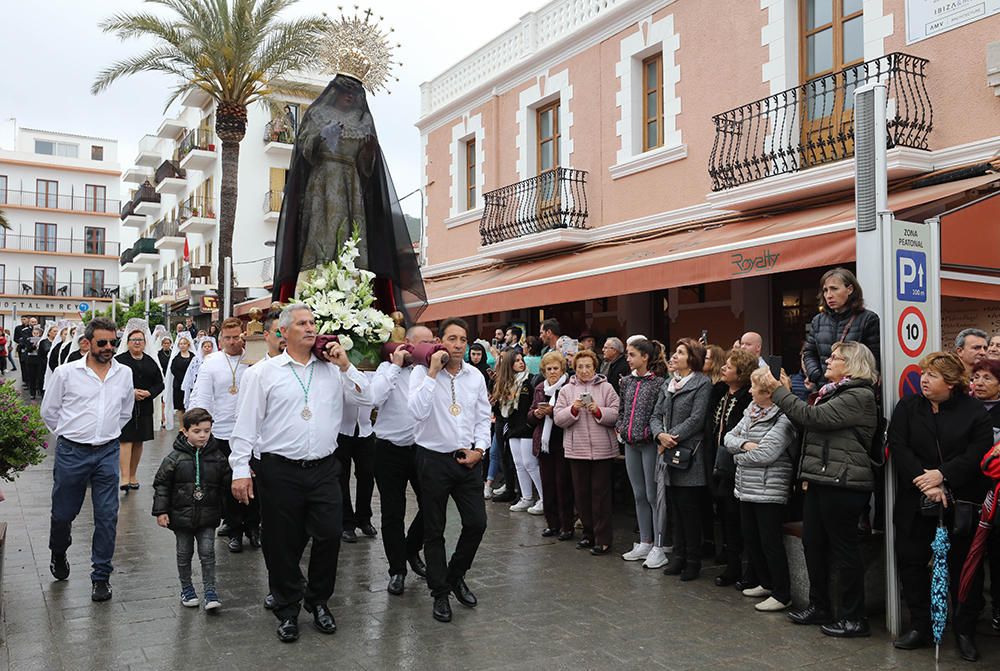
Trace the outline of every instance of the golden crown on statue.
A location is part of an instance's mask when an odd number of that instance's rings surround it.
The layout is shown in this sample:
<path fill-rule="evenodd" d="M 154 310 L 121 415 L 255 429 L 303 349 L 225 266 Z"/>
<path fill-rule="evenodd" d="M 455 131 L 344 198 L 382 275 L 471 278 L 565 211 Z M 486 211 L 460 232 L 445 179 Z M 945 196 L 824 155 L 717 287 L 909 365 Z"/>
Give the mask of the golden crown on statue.
<path fill-rule="evenodd" d="M 327 72 L 346 75 L 359 80 L 369 92 L 374 93 L 387 88 L 386 84 L 391 78 L 400 81 L 392 76 L 392 68 L 402 64 L 392 60 L 393 50 L 401 45 L 389 43 L 389 35 L 395 29 L 389 28 L 387 33 L 380 24 L 384 17 L 375 19 L 371 10 L 367 9 L 359 13 L 359 7 L 355 4 L 353 17 L 343 14 L 343 7 L 338 7 L 342 16 L 337 20 L 331 20 L 323 41 L 321 56 Z"/>

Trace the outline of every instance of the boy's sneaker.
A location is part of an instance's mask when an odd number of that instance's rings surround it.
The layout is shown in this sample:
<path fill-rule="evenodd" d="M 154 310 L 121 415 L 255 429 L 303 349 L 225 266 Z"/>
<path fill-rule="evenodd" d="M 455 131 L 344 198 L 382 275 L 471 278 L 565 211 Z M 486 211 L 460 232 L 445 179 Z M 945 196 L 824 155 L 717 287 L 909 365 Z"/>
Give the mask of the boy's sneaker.
<path fill-rule="evenodd" d="M 526 512 L 532 515 L 544 515 L 544 509 L 543 500 L 539 499 L 534 505 L 528 508 Z"/>
<path fill-rule="evenodd" d="M 637 561 L 646 559 L 652 548 L 652 543 L 634 543 L 632 549 L 622 555 L 622 559 L 626 561 Z"/>
<path fill-rule="evenodd" d="M 108 580 L 103 581 L 92 581 L 92 601 L 97 602 L 102 602 L 110 600 L 112 597 L 112 589 Z"/>
<path fill-rule="evenodd" d="M 199 599 L 193 586 L 188 586 L 183 588 L 182 589 L 180 600 L 182 605 L 186 607 L 196 607 L 200 604 Z"/>
<path fill-rule="evenodd" d="M 512 512 L 525 512 L 534 505 L 534 501 L 532 499 L 522 498 L 518 502 L 510 506 L 509 509 Z"/>
<path fill-rule="evenodd" d="M 488 484 L 484 484 L 484 491 L 483 495 L 485 500 L 489 500 L 492 499 L 493 493 L 492 487 Z"/>
<path fill-rule="evenodd" d="M 643 567 L 649 569 L 657 569 L 665 566 L 668 562 L 668 558 L 661 547 L 653 546 L 647 554 Z"/>
<path fill-rule="evenodd" d="M 492 490 L 492 495 L 498 497 L 502 496 L 506 494 L 507 490 L 506 484 Z"/>
<path fill-rule="evenodd" d="M 207 611 L 218 609 L 222 607 L 221 601 L 219 599 L 215 589 L 205 589 L 204 608 Z"/>
<path fill-rule="evenodd" d="M 70 566 L 67 557 L 65 553 L 60 554 L 52 553 L 50 564 L 50 571 L 55 579 L 61 581 L 68 579 L 70 572 Z"/>

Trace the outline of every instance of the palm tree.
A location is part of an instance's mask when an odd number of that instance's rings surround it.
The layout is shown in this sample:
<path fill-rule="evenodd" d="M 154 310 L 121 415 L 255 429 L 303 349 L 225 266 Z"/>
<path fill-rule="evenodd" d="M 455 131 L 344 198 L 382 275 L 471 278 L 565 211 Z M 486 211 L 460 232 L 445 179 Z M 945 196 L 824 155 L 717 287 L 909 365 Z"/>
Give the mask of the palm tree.
<path fill-rule="evenodd" d="M 10 226 L 9 222 L 4 212 L 0 209 L 0 229 L 4 229 L 9 230 Z"/>
<path fill-rule="evenodd" d="M 330 21 L 323 16 L 281 21 L 279 14 L 299 0 L 145 0 L 168 9 L 176 16 L 166 19 L 150 13 L 118 13 L 100 24 L 105 32 L 115 34 L 123 40 L 135 38 L 152 38 L 155 44 L 145 53 L 116 62 L 99 74 L 90 91 L 96 95 L 120 78 L 142 72 L 158 72 L 170 75 L 178 81 L 164 109 L 189 92 L 200 88 L 216 102 L 216 132 L 222 144 L 222 168 L 218 250 L 220 259 L 217 284 L 220 295 L 224 289 L 223 259 L 231 256 L 238 192 L 239 145 L 246 133 L 247 107 L 255 101 L 279 108 L 278 96 L 313 98 L 316 91 L 292 80 L 295 73 L 315 68 L 320 40 Z"/>

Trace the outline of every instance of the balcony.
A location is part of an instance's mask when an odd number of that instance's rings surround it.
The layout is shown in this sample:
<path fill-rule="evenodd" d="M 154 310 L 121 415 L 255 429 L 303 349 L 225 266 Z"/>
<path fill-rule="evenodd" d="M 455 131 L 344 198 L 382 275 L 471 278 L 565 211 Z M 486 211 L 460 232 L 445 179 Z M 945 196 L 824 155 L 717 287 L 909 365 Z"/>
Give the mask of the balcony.
<path fill-rule="evenodd" d="M 127 216 L 134 215 L 142 216 L 159 214 L 161 197 L 150 182 L 146 181 L 136 190 L 130 202 L 126 203 L 123 207 L 121 213 L 121 218 L 124 222 Z"/>
<path fill-rule="evenodd" d="M 132 247 L 134 254 L 132 262 L 140 264 L 144 266 L 152 266 L 159 263 L 159 251 L 156 247 L 156 238 L 139 238 Z"/>
<path fill-rule="evenodd" d="M 165 249 L 179 251 L 183 249 L 185 242 L 185 236 L 179 232 L 179 220 L 173 219 L 168 220 L 161 220 L 154 225 L 152 235 L 155 240 L 155 247 L 159 250 Z"/>
<path fill-rule="evenodd" d="M 274 119 L 266 125 L 263 140 L 265 144 L 265 154 L 286 162 L 290 162 L 295 136 L 292 125 L 288 120 L 279 117 Z"/>
<path fill-rule="evenodd" d="M 119 210 L 119 201 L 101 197 L 60 194 L 52 192 L 23 191 L 7 189 L 0 192 L 0 203 L 5 207 L 56 210 L 95 214 L 113 214 Z"/>
<path fill-rule="evenodd" d="M 192 197 L 183 203 L 179 209 L 179 232 L 183 234 L 206 234 L 212 232 L 217 224 L 213 199 Z"/>
<path fill-rule="evenodd" d="M 162 151 L 161 138 L 151 135 L 146 135 L 141 139 L 139 143 L 137 156 L 135 162 L 136 166 L 151 168 L 155 168 L 162 160 Z"/>
<path fill-rule="evenodd" d="M 50 277 L 43 279 L 10 279 L 0 282 L 0 294 L 11 296 L 33 296 L 54 298 L 62 300 L 67 299 L 93 298 L 99 300 L 110 300 L 113 296 L 118 294 L 118 287 L 96 283 L 87 283 L 61 280 L 57 281 Z"/>
<path fill-rule="evenodd" d="M 535 177 L 512 184 L 484 194 L 484 213 L 480 225 L 481 245 L 490 255 L 500 258 L 511 258 L 578 245 L 585 241 L 586 222 L 588 215 L 586 193 L 587 171 L 568 168 L 557 168 Z"/>
<path fill-rule="evenodd" d="M 154 173 L 150 168 L 137 166 L 132 166 L 125 170 L 122 176 L 122 181 L 126 183 L 140 184 L 153 178 Z"/>
<path fill-rule="evenodd" d="M 928 137 L 933 127 L 933 111 L 925 83 L 926 59 L 899 53 L 892 54 L 850 67 L 760 100 L 746 104 L 713 117 L 716 131 L 709 167 L 713 193 L 708 196 L 708 201 L 719 207 L 756 207 L 773 202 L 850 188 L 854 178 L 852 158 L 854 154 L 854 89 L 865 84 L 882 81 L 888 88 L 888 166 L 890 179 L 918 173 L 932 168 L 928 152 Z"/>
<path fill-rule="evenodd" d="M 106 241 L 69 238 L 53 238 L 19 235 L 4 231 L 0 228 L 0 249 L 8 251 L 16 251 L 70 254 L 79 255 L 119 257 L 119 243 Z"/>
<path fill-rule="evenodd" d="M 213 270 L 210 265 L 193 266 L 186 264 L 180 269 L 178 279 L 178 290 L 188 289 L 192 294 L 197 293 L 204 293 L 215 288 Z"/>
<path fill-rule="evenodd" d="M 177 195 L 185 188 L 186 182 L 186 174 L 185 170 L 181 169 L 177 161 L 168 159 L 163 161 L 158 167 L 154 175 L 155 189 L 158 194 L 164 194 Z"/>
<path fill-rule="evenodd" d="M 213 168 L 217 159 L 216 148 L 216 141 L 213 133 L 207 129 L 193 129 L 184 137 L 178 145 L 176 156 L 180 169 L 206 171 Z"/>
<path fill-rule="evenodd" d="M 177 279 L 173 278 L 159 278 L 154 286 L 152 294 L 154 302 L 158 304 L 166 304 L 173 303 L 176 299 L 176 294 L 178 286 Z"/>
<path fill-rule="evenodd" d="M 164 139 L 176 139 L 180 133 L 184 132 L 187 127 L 181 118 L 173 118 L 171 119 L 165 119 L 161 124 L 157 132 L 157 137 Z"/>
<path fill-rule="evenodd" d="M 283 191 L 271 190 L 266 193 L 263 204 L 264 220 L 267 223 L 277 223 L 278 221 L 283 200 Z"/>

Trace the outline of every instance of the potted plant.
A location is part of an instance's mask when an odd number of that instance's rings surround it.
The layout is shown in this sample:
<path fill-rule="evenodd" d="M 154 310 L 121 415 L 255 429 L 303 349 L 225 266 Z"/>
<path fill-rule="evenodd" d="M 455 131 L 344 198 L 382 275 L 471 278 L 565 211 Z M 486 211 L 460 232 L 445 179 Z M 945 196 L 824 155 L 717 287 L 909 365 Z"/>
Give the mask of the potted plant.
<path fill-rule="evenodd" d="M 9 379 L 0 384 L 0 479 L 12 481 L 29 466 L 39 464 L 44 460 L 48 430 L 40 416 L 38 407 L 24 401 L 13 379 Z"/>

